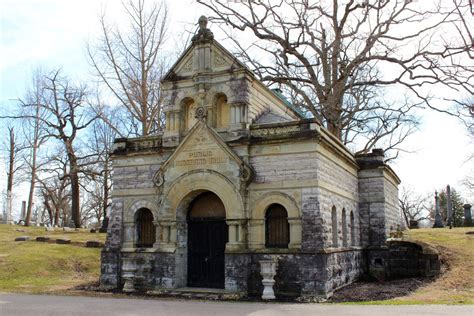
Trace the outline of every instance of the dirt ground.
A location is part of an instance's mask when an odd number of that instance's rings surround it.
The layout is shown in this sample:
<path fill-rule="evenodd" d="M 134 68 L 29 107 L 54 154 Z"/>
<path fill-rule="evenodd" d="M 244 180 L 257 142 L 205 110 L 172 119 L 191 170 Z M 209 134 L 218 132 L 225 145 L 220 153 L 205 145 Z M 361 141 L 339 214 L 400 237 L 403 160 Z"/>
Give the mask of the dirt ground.
<path fill-rule="evenodd" d="M 436 278 L 409 278 L 405 279 L 395 280 L 381 282 L 373 281 L 370 282 L 366 281 L 360 281 L 356 282 L 336 291 L 332 297 L 327 301 L 332 303 L 349 302 L 354 302 L 375 301 L 386 300 L 405 296 L 426 285 L 432 282 Z"/>

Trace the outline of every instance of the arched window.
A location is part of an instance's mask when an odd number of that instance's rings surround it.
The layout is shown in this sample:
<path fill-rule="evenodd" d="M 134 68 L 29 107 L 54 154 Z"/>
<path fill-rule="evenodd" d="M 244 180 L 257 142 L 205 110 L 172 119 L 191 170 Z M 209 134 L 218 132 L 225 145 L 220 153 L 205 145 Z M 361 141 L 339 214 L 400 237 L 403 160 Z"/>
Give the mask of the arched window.
<path fill-rule="evenodd" d="M 337 214 L 335 206 L 334 207 L 333 205 L 331 214 L 332 226 L 332 246 L 334 247 L 338 247 L 338 235 L 337 218 Z"/>
<path fill-rule="evenodd" d="M 265 216 L 266 241 L 265 246 L 269 248 L 288 248 L 289 240 L 289 229 L 288 216 L 287 212 L 285 208 L 279 204 L 272 204 L 267 210 Z"/>
<path fill-rule="evenodd" d="M 350 216 L 350 222 L 351 232 L 350 230 L 351 236 L 351 245 L 354 246 L 355 246 L 356 243 L 355 238 L 355 224 L 353 211 L 351 211 Z"/>
<path fill-rule="evenodd" d="M 149 209 L 143 208 L 138 210 L 135 217 L 137 239 L 136 237 L 136 248 L 151 248 L 155 242 L 156 235 L 155 232 L 155 227 L 153 223 L 153 215 Z"/>
<path fill-rule="evenodd" d="M 341 220 L 342 229 L 343 247 L 347 247 L 348 238 L 347 233 L 346 213 L 345 209 L 344 208 L 342 211 L 342 222 Z"/>

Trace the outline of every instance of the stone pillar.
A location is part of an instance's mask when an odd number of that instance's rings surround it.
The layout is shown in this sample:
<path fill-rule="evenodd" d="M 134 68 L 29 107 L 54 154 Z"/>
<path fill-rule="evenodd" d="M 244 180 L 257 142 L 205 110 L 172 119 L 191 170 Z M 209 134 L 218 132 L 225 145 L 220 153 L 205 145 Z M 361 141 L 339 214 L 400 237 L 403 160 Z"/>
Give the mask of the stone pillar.
<path fill-rule="evenodd" d="M 134 223 L 124 223 L 123 226 L 124 226 L 123 237 L 123 243 L 122 248 L 125 249 L 129 249 L 134 248 L 135 231 L 135 227 Z"/>
<path fill-rule="evenodd" d="M 396 226 L 398 217 L 399 209 L 395 206 L 398 199 L 398 187 L 400 180 L 392 170 L 384 162 L 384 154 L 382 149 L 373 149 L 372 153 L 355 155 L 356 160 L 360 168 L 358 173 L 359 191 L 359 205 L 360 219 L 361 241 L 362 246 L 371 246 L 378 247 L 384 245 L 390 231 L 390 226 Z"/>
<path fill-rule="evenodd" d="M 436 228 L 440 228 L 444 227 L 441 216 L 440 211 L 439 199 L 438 192 L 435 192 L 435 222 L 433 227 Z"/>
<path fill-rule="evenodd" d="M 300 249 L 301 247 L 301 238 L 302 234 L 301 223 L 301 219 L 288 219 L 289 225 L 289 232 L 290 236 L 289 249 Z"/>
<path fill-rule="evenodd" d="M 163 221 L 157 221 L 158 225 L 158 229 L 160 232 L 159 236 L 157 233 L 156 247 L 159 251 L 166 252 L 173 252 L 176 248 L 177 236 L 176 221 L 167 220 Z"/>
<path fill-rule="evenodd" d="M 453 225 L 453 214 L 452 205 L 451 194 L 451 190 L 449 185 L 448 184 L 446 188 L 447 206 L 447 224 L 449 227 L 451 229 Z"/>
<path fill-rule="evenodd" d="M 26 221 L 26 201 L 22 201 L 21 208 L 21 215 L 20 220 Z"/>
<path fill-rule="evenodd" d="M 228 226 L 228 242 L 226 246 L 226 250 L 231 251 L 240 250 L 245 248 L 245 233 L 246 229 L 245 225 L 245 220 L 241 219 L 233 219 L 231 220 L 227 220 L 226 222 Z"/>
<path fill-rule="evenodd" d="M 249 222 L 249 238 L 248 245 L 250 249 L 255 250 L 259 249 L 263 249 L 265 245 L 264 226 L 264 219 L 251 219 Z"/>
<path fill-rule="evenodd" d="M 464 226 L 469 227 L 469 226 L 473 226 L 472 216 L 471 211 L 471 205 L 469 204 L 464 204 Z"/>

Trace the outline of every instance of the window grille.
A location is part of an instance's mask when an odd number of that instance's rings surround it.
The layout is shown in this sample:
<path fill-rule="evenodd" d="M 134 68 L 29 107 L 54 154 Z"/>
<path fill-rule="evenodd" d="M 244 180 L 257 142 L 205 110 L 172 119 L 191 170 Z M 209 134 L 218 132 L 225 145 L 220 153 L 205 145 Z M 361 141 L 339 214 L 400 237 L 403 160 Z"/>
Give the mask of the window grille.
<path fill-rule="evenodd" d="M 155 242 L 156 235 L 155 231 L 155 227 L 153 223 L 153 216 L 150 210 L 146 209 L 141 209 L 137 211 L 136 220 L 137 237 L 136 248 L 151 248 Z"/>
<path fill-rule="evenodd" d="M 278 204 L 274 204 L 270 206 L 266 212 L 265 220 L 266 230 L 266 241 L 265 245 L 269 248 L 288 248 L 289 240 L 289 228 L 288 217 L 287 212 L 284 207 Z"/>

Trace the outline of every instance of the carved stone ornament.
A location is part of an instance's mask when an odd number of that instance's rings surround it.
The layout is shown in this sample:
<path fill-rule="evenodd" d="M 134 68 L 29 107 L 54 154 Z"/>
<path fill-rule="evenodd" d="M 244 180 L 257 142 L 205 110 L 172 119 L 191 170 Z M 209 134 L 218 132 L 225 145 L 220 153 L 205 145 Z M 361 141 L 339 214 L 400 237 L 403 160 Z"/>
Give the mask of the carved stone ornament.
<path fill-rule="evenodd" d="M 205 16 L 201 16 L 198 21 L 199 27 L 199 29 L 197 33 L 192 37 L 192 42 L 195 43 L 201 43 L 210 42 L 213 40 L 214 36 L 212 32 L 207 28 L 208 18 Z"/>
<path fill-rule="evenodd" d="M 207 110 L 203 107 L 201 106 L 197 108 L 195 112 L 195 118 L 202 119 L 204 119 L 207 115 Z"/>
<path fill-rule="evenodd" d="M 164 177 L 163 172 L 161 169 L 157 171 L 154 176 L 153 181 L 156 187 L 159 188 L 164 184 Z"/>

